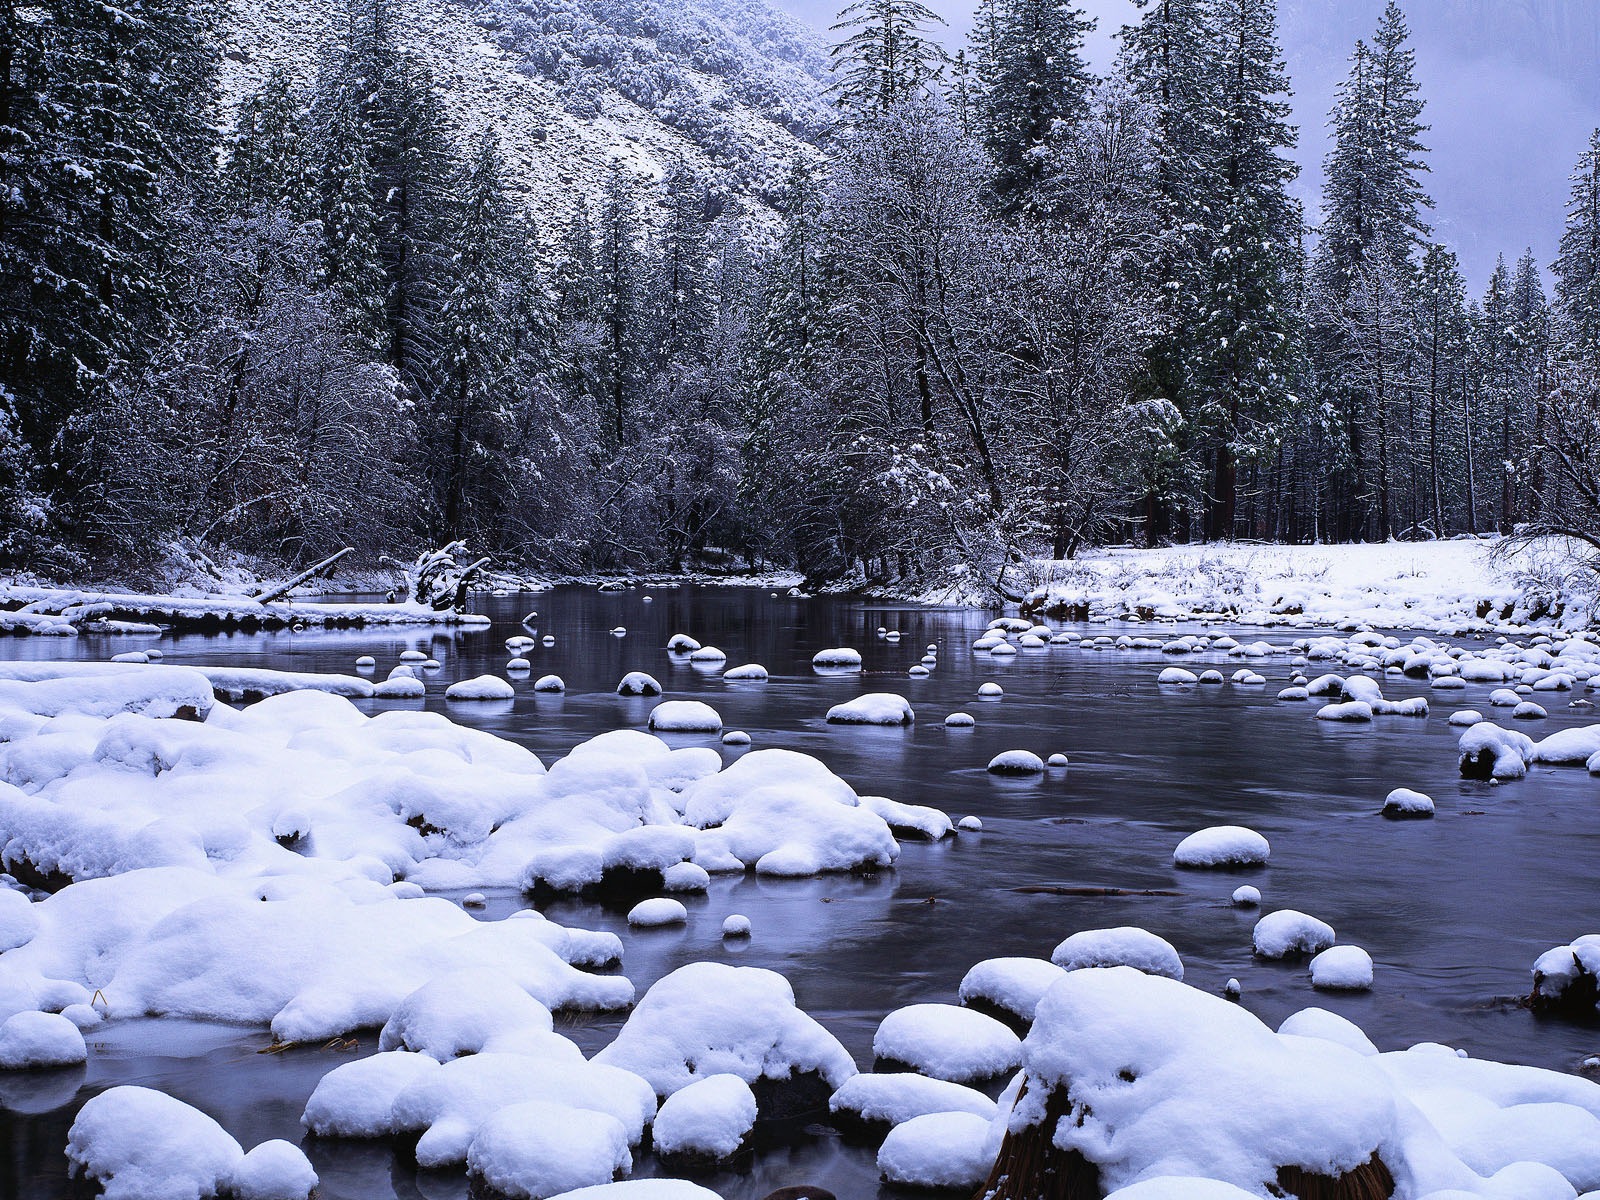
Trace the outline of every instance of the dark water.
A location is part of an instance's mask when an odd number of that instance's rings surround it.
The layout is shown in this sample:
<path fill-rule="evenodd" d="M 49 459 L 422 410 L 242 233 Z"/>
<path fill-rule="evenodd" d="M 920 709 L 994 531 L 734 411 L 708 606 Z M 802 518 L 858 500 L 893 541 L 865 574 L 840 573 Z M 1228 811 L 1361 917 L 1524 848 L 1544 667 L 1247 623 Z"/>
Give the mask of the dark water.
<path fill-rule="evenodd" d="M 1427 721 L 1391 717 L 1361 728 L 1315 722 L 1313 705 L 1275 702 L 1289 672 L 1286 657 L 1255 664 L 1271 680 L 1266 688 L 1157 689 L 1161 654 L 1049 648 L 995 661 L 967 649 L 988 618 L 978 613 L 779 598 L 759 589 L 655 588 L 608 595 L 584 587 L 480 602 L 496 623 L 483 632 L 356 632 L 161 638 L 168 661 L 349 672 L 358 654 L 376 655 L 382 677 L 404 649 L 424 649 L 442 662 L 425 704 L 524 744 L 549 762 L 598 731 L 642 725 L 655 700 L 617 697 L 613 687 L 626 670 L 651 671 L 672 696 L 705 699 L 759 748 L 779 746 L 816 754 L 859 790 L 982 817 L 984 832 L 934 846 L 905 842 L 898 870 L 873 879 L 716 879 L 683 929 L 632 933 L 619 912 L 568 902 L 547 910 L 559 922 L 619 932 L 626 944 L 625 971 L 640 989 L 686 961 L 727 958 L 784 972 L 803 1007 L 837 1034 L 865 1069 L 875 1024 L 891 1009 L 919 1001 L 953 1001 L 962 974 L 979 959 L 1002 955 L 1045 956 L 1072 931 L 1139 924 L 1175 943 L 1194 986 L 1213 990 L 1238 977 L 1247 1007 L 1271 1024 L 1314 1004 L 1349 1016 L 1384 1050 L 1439 1040 L 1481 1056 L 1572 1071 L 1600 1049 L 1600 1029 L 1537 1019 L 1517 1005 L 1537 953 L 1600 927 L 1600 783 L 1581 770 L 1539 770 L 1523 782 L 1494 787 L 1458 779 L 1450 711 L 1487 705 L 1488 685 L 1437 695 Z M 133 1022 L 102 1030 L 86 1071 L 66 1078 L 0 1078 L 0 1198 L 66 1196 L 62 1150 L 74 1110 L 94 1092 L 122 1082 L 159 1087 L 213 1114 L 247 1147 L 272 1136 L 298 1140 L 303 1101 L 340 1055 L 319 1049 L 264 1056 L 265 1032 L 174 1022 Z M 1249 953 L 1253 915 L 1228 903 L 1241 876 L 1174 871 L 1170 851 L 1187 832 L 1221 823 L 1249 824 L 1272 840 L 1272 866 L 1247 878 L 1265 893 L 1264 910 L 1294 906 L 1325 920 L 1377 961 L 1375 989 L 1357 997 L 1313 992 L 1303 967 L 1257 963 Z M 764 1151 L 748 1169 L 703 1181 L 729 1200 L 752 1200 L 783 1184 L 817 1182 L 849 1200 L 897 1195 L 878 1185 L 872 1155 L 823 1132 L 796 1145 Z M 326 1198 L 465 1198 L 462 1175 L 419 1173 L 382 1146 L 308 1144 Z M 557 645 L 529 650 L 534 675 L 560 673 L 570 689 L 562 696 L 520 691 L 511 704 L 448 704 L 441 695 L 450 681 L 504 668 L 504 642 L 531 608 Z M 822 720 L 830 704 L 876 689 L 907 695 L 920 716 L 912 729 L 838 729 Z M 677 631 L 725 649 L 729 666 L 758 661 L 773 673 L 770 683 L 731 683 L 668 656 L 661 647 Z M 998 781 L 983 770 L 992 755 L 1014 747 L 1069 754 L 1072 768 L 1035 782 Z M 0 657 L 102 656 L 148 644 L 144 639 L 83 637 L 75 644 L 48 639 L 0 639 Z M 1389 789 L 1419 788 L 1439 803 L 1435 821 L 1390 823 L 1375 815 Z M 809 666 L 815 650 L 840 644 L 863 650 L 864 676 L 818 676 Z M 1022 893 L 1041 884 L 1169 891 L 1175 896 L 1087 898 Z M 755 934 L 746 948 L 723 946 L 719 924 L 734 910 L 751 916 Z M 618 1019 L 567 1028 L 588 1049 L 606 1043 Z M 1535 736 L 1589 720 L 1556 705 Z M 931 642 L 942 661 L 928 680 L 906 676 Z M 1387 678 L 1390 699 L 1429 693 L 1424 682 Z M 946 730 L 942 717 L 959 709 L 978 718 L 975 730 Z M 992 678 L 1007 689 L 1003 701 L 977 700 L 977 685 Z M 1248 631 L 1241 640 L 1291 641 L 1296 633 Z M 487 915 L 502 916 L 523 899 L 498 895 Z M 898 645 L 875 637 L 880 625 L 904 632 Z M 1230 675 L 1238 662 L 1208 655 Z"/>

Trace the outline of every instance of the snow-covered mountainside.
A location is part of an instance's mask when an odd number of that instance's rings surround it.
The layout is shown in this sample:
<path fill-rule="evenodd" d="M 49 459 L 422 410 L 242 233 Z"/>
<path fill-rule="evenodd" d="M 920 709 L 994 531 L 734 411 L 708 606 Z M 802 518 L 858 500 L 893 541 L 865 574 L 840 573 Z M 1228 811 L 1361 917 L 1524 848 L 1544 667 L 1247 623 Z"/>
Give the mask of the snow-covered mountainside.
<path fill-rule="evenodd" d="M 624 161 L 639 178 L 658 178 L 679 159 L 760 214 L 798 156 L 811 156 L 828 123 L 825 52 L 815 34 L 760 0 L 389 0 L 396 41 L 428 64 L 463 134 L 473 136 L 486 127 L 498 130 L 511 186 L 541 222 L 564 222 L 579 195 L 596 198 L 612 160 Z M 239 0 L 224 64 L 224 94 L 231 104 L 257 86 L 274 65 L 286 65 L 305 81 L 314 76 L 319 48 L 347 18 L 344 5 L 311 0 Z"/>

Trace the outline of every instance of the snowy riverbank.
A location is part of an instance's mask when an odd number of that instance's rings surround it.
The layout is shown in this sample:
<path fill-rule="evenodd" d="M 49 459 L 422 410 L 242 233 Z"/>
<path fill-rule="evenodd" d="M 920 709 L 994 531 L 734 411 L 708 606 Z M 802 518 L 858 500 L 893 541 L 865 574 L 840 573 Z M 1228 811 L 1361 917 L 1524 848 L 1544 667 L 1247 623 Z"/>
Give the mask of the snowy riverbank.
<path fill-rule="evenodd" d="M 1024 610 L 1061 619 L 1182 619 L 1223 617 L 1236 624 L 1398 628 L 1443 632 L 1537 625 L 1579 629 L 1593 624 L 1596 608 L 1595 581 L 1569 573 L 1553 547 L 1504 554 L 1496 540 L 1332 546 L 1220 545 L 1099 551 L 1074 561 L 1035 564 L 1039 585 L 1030 590 Z"/>

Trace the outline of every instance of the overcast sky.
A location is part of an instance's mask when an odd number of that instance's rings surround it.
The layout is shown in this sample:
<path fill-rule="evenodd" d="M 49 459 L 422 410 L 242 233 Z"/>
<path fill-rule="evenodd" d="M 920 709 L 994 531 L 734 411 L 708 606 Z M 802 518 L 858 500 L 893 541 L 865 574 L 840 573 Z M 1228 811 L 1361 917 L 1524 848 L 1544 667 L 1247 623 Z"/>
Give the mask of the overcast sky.
<path fill-rule="evenodd" d="M 1475 291 L 1485 284 L 1498 251 L 1513 261 L 1529 246 L 1546 267 L 1555 254 L 1571 170 L 1600 119 L 1600 0 L 1412 0 L 1405 7 L 1413 27 L 1419 74 L 1428 106 L 1431 191 L 1438 204 L 1432 218 L 1439 237 L 1458 248 Z M 1293 81 L 1304 174 L 1296 189 L 1314 218 L 1321 189 L 1321 162 L 1327 150 L 1326 120 L 1353 41 L 1374 30 L 1386 0 L 1280 0 L 1283 42 Z M 1082 0 L 1100 26 L 1089 49 L 1096 67 L 1108 67 L 1114 54 L 1114 33 L 1135 11 L 1132 0 Z M 949 22 L 948 41 L 958 46 L 968 31 L 975 0 L 925 0 Z M 825 33 L 839 6 L 832 0 L 774 0 Z"/>

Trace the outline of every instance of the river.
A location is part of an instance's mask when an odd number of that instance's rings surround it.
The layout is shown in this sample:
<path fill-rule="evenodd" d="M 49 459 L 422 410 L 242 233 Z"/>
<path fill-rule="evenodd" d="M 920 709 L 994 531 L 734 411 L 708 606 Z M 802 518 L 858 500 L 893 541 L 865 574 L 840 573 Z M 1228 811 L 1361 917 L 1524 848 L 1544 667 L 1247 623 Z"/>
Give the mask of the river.
<path fill-rule="evenodd" d="M 705 699 L 759 748 L 782 747 L 814 754 L 859 790 L 981 818 L 984 831 L 933 845 L 907 842 L 895 871 L 793 882 L 716 876 L 706 897 L 690 899 L 687 927 L 630 932 L 621 912 L 574 901 L 546 909 L 561 923 L 618 932 L 627 946 L 623 969 L 640 990 L 682 963 L 711 958 L 771 968 L 789 977 L 799 1001 L 870 1070 L 872 1031 L 887 1012 L 912 1002 L 953 1001 L 960 978 L 977 960 L 1004 955 L 1044 956 L 1077 930 L 1136 924 L 1168 938 L 1184 957 L 1188 982 L 1213 992 L 1237 977 L 1245 1006 L 1271 1024 L 1316 1004 L 1352 1018 L 1383 1050 L 1438 1040 L 1480 1056 L 1571 1071 L 1600 1050 L 1600 1029 L 1536 1018 L 1519 1004 L 1538 953 L 1599 928 L 1600 784 L 1581 770 L 1538 769 L 1525 781 L 1495 787 L 1458 778 L 1451 710 L 1486 706 L 1489 685 L 1430 695 L 1426 680 L 1385 679 L 1389 699 L 1432 695 L 1431 716 L 1346 727 L 1313 720 L 1314 705 L 1276 702 L 1289 673 L 1287 657 L 1256 662 L 1266 688 L 1158 689 L 1162 654 L 1053 647 L 998 660 L 970 651 L 986 613 L 785 597 L 755 588 L 657 587 L 607 593 L 583 586 L 478 601 L 495 623 L 485 632 L 375 630 L 161 638 L 167 661 L 351 673 L 356 656 L 372 653 L 386 670 L 404 649 L 421 649 L 442 661 L 425 704 L 522 744 L 550 762 L 599 731 L 641 726 L 655 701 L 614 695 L 624 671 L 650 671 L 674 698 Z M 353 1052 L 311 1049 L 266 1055 L 267 1031 L 153 1020 L 115 1023 L 91 1033 L 89 1067 L 64 1076 L 0 1075 L 0 1196 L 39 1200 L 70 1195 L 62 1151 L 74 1111 L 94 1093 L 122 1082 L 158 1087 L 212 1114 L 247 1147 L 271 1137 L 300 1141 L 299 1113 L 319 1077 Z M 1170 852 L 1186 833 L 1214 824 L 1248 824 L 1272 841 L 1271 866 L 1247 877 L 1265 893 L 1264 910 L 1293 907 L 1323 919 L 1374 956 L 1377 980 L 1369 994 L 1315 993 L 1303 967 L 1254 961 L 1249 940 L 1256 913 L 1229 903 L 1242 876 L 1175 871 Z M 819 1128 L 793 1145 L 766 1147 L 746 1169 L 701 1180 L 728 1200 L 756 1200 L 783 1184 L 816 1183 L 849 1200 L 902 1196 L 878 1183 L 872 1154 Z M 464 1175 L 420 1172 L 386 1146 L 306 1142 L 326 1200 L 458 1200 L 468 1193 Z M 534 693 L 526 683 L 508 705 L 446 703 L 447 683 L 505 667 L 504 642 L 536 608 L 535 632 L 557 640 L 528 652 L 534 675 L 561 674 L 566 694 Z M 864 691 L 899 691 L 919 716 L 909 729 L 828 727 L 827 707 Z M 665 653 L 666 638 L 679 631 L 726 650 L 728 666 L 757 661 L 773 673 L 769 683 L 731 683 Z M 0 639 L 0 657 L 97 657 L 150 644 L 145 638 Z M 1009 748 L 1070 755 L 1071 767 L 1021 782 L 987 775 L 988 759 Z M 1405 785 L 1437 800 L 1436 820 L 1393 823 L 1377 817 L 1385 794 Z M 817 649 L 853 645 L 866 658 L 863 675 L 817 675 L 809 664 Z M 606 1044 L 620 1017 L 562 1025 L 587 1050 Z M 755 934 L 743 948 L 722 944 L 721 918 L 734 911 L 750 916 Z M 1592 719 L 1556 703 L 1536 736 Z M 1109 888 L 1156 895 L 1092 896 L 1040 893 L 1037 888 Z M 907 677 L 928 644 L 940 648 L 929 679 Z M 501 917 L 525 899 L 492 894 L 486 917 Z M 959 709 L 977 717 L 975 729 L 946 729 L 943 716 Z M 1149 628 L 1080 625 L 1079 632 L 1149 634 Z M 1251 631 L 1240 639 L 1288 642 L 1302 633 Z M 1006 689 L 998 702 L 974 696 L 991 679 Z M 1230 675 L 1238 664 L 1219 653 L 1201 656 Z M 667 736 L 675 744 L 708 744 L 705 736 Z M 880 626 L 901 631 L 898 644 L 876 635 Z"/>

